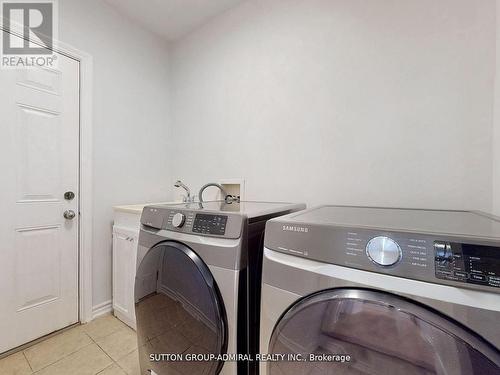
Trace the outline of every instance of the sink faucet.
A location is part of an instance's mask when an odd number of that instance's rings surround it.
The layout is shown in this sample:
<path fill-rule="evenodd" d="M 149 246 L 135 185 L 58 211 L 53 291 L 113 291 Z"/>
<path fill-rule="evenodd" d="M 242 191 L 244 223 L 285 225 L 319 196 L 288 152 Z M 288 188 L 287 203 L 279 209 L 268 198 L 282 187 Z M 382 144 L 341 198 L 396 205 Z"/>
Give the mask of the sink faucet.
<path fill-rule="evenodd" d="M 175 187 L 182 188 L 186 191 L 187 195 L 182 197 L 184 203 L 188 203 L 193 202 L 193 198 L 192 200 L 190 193 L 190 189 L 182 182 L 183 181 L 177 180 L 174 184 Z"/>
<path fill-rule="evenodd" d="M 225 190 L 220 184 L 216 183 L 207 183 L 201 187 L 198 194 L 198 198 L 200 203 L 203 202 L 203 198 L 202 196 L 205 189 L 212 186 L 219 188 L 221 190 L 224 200 L 226 201 L 228 196 L 227 192 Z"/>

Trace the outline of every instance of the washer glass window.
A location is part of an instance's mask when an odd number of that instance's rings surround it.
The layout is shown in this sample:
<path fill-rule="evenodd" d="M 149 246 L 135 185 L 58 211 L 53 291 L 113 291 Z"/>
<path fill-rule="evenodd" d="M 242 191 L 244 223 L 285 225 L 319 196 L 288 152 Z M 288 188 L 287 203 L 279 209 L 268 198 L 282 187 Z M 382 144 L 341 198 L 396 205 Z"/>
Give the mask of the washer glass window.
<path fill-rule="evenodd" d="M 500 374 L 500 353 L 492 346 L 457 323 L 430 309 L 391 294 L 375 291 L 352 289 L 333 289 L 314 294 L 299 301 L 284 314 L 274 329 L 269 346 L 269 354 L 286 354 L 285 361 L 267 362 L 268 373 L 273 375 L 284 374 L 399 374 L 412 375 L 416 374 L 471 375 Z"/>
<path fill-rule="evenodd" d="M 207 265 L 188 246 L 171 241 L 160 244 L 152 248 L 143 259 L 137 271 L 135 290 L 137 328 L 141 365 L 142 369 L 152 370 L 159 374 L 167 373 L 184 374 L 215 374 L 221 371 L 223 361 L 205 361 L 207 354 L 225 354 L 227 347 L 227 320 L 221 295 L 214 279 Z M 196 360 L 187 360 L 186 355 L 196 356 Z M 173 355 L 168 358 L 160 355 Z M 150 355 L 154 356 L 152 361 Z"/>

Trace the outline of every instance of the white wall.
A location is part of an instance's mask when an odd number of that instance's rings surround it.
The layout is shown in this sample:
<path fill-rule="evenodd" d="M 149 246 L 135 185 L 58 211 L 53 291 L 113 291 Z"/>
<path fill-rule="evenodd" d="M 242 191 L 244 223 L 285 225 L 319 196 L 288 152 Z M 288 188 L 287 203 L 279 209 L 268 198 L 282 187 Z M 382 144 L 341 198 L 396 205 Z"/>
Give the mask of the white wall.
<path fill-rule="evenodd" d="M 496 27 L 496 66 L 495 89 L 494 115 L 493 146 L 493 214 L 500 216 L 500 0 L 496 0 L 496 18 L 497 22 Z"/>
<path fill-rule="evenodd" d="M 500 207 L 500 188 L 500 116 L 495 121 L 496 137 L 492 143 L 493 110 L 492 106 L 495 51 L 495 0 L 396 1 L 326 0 L 251 0 L 215 19 L 171 46 L 170 73 L 165 42 L 136 26 L 99 0 L 60 0 L 60 40 L 94 55 L 94 239 L 93 280 L 94 306 L 111 299 L 111 242 L 112 206 L 118 204 L 172 199 L 171 182 L 180 177 L 195 188 L 212 179 L 245 177 L 247 199 L 304 201 L 310 204 L 328 203 L 490 209 L 493 201 L 500 212 Z M 171 135 L 169 102 L 172 106 L 175 128 Z M 168 89 L 169 77 L 173 77 L 170 99 Z"/>
<path fill-rule="evenodd" d="M 476 209 L 492 210 L 492 138 L 495 43 L 495 0 L 378 0 L 250 0 L 206 24 L 172 46 L 171 59 L 174 175 L 195 186 L 217 178 L 246 178 L 247 199 L 304 201 L 310 204 L 328 203 Z"/>
<path fill-rule="evenodd" d="M 172 179 L 169 166 L 170 125 L 168 103 L 168 54 L 165 42 L 140 28 L 116 13 L 100 0 L 59 0 L 59 16 L 60 22 L 59 39 L 93 55 L 94 61 L 94 90 L 93 94 L 94 124 L 94 180 L 93 301 L 94 306 L 111 299 L 111 247 L 112 205 L 171 200 Z"/>

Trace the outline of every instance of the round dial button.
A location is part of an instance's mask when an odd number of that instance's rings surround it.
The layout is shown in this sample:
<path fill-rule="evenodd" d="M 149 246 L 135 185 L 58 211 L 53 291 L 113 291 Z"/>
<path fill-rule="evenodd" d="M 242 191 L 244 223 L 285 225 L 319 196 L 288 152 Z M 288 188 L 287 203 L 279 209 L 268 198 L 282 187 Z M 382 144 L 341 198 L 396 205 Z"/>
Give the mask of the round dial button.
<path fill-rule="evenodd" d="M 368 243 L 366 247 L 366 253 L 369 258 L 375 263 L 382 266 L 391 266 L 395 264 L 400 260 L 402 256 L 402 252 L 400 247 L 397 242 L 392 239 L 388 237 L 383 236 L 379 236 L 371 239 Z"/>
<path fill-rule="evenodd" d="M 183 226 L 186 218 L 184 214 L 180 213 L 177 213 L 173 216 L 172 221 L 172 225 L 177 228 L 179 228 Z"/>

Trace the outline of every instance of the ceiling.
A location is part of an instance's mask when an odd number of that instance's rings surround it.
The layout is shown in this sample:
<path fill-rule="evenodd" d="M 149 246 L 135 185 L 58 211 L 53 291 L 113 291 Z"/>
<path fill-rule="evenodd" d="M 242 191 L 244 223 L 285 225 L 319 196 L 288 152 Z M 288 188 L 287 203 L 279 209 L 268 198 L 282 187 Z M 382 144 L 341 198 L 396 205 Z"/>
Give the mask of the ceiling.
<path fill-rule="evenodd" d="M 128 0 L 105 0 L 105 2 L 130 19 L 140 24 L 145 28 L 154 33 L 168 40 L 175 40 L 206 22 L 209 18 L 213 17 L 235 6 L 244 0 L 150 0 L 146 1 Z"/>

